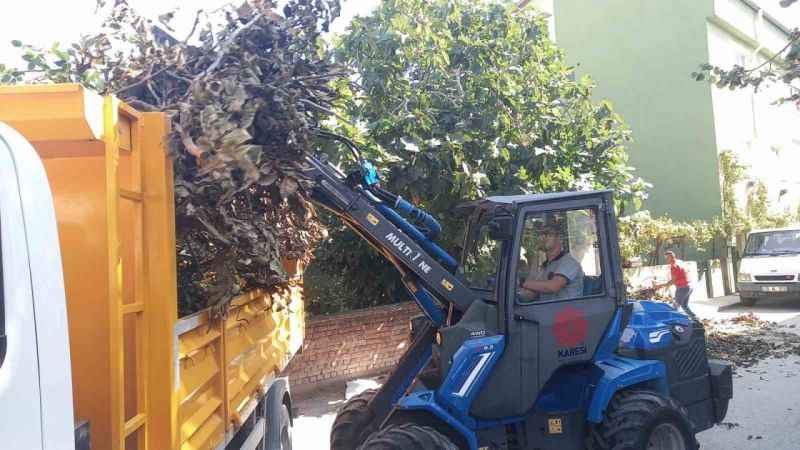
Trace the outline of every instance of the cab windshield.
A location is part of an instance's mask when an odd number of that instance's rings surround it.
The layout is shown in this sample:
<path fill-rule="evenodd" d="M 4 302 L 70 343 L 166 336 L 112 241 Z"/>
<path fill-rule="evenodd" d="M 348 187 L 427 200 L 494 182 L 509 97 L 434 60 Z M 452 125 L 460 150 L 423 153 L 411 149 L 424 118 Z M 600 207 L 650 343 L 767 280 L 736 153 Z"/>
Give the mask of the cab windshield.
<path fill-rule="evenodd" d="M 783 231 L 777 231 L 754 233 L 749 236 L 746 246 L 744 256 L 760 256 L 790 254 L 800 254 L 800 230 L 787 230 Z"/>
<path fill-rule="evenodd" d="M 465 248 L 462 260 L 462 273 L 464 281 L 470 288 L 489 292 L 493 291 L 496 283 L 496 276 L 500 261 L 501 243 L 490 238 L 488 221 L 480 224 L 474 224 L 469 227 Z"/>

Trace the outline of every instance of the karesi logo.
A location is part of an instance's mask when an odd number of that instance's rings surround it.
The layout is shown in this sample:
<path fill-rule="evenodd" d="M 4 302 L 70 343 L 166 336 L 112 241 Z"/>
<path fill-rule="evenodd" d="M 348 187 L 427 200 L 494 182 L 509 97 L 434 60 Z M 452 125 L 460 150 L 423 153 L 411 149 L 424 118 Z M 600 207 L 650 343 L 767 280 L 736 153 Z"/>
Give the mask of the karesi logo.
<path fill-rule="evenodd" d="M 588 322 L 585 318 L 583 311 L 570 306 L 567 306 L 556 314 L 553 329 L 553 333 L 558 344 L 564 347 L 558 350 L 557 353 L 559 358 L 568 358 L 582 355 L 587 353 L 587 348 L 585 344 L 585 340 L 587 335 Z"/>
<path fill-rule="evenodd" d="M 585 345 L 581 345 L 576 347 L 571 348 L 559 349 L 558 352 L 558 358 L 565 358 L 577 356 L 582 355 L 587 353 L 587 349 Z"/>
<path fill-rule="evenodd" d="M 572 348 L 585 341 L 587 334 L 588 322 L 585 318 L 583 311 L 570 306 L 567 306 L 556 314 L 553 329 L 553 333 L 558 344 L 563 347 Z"/>

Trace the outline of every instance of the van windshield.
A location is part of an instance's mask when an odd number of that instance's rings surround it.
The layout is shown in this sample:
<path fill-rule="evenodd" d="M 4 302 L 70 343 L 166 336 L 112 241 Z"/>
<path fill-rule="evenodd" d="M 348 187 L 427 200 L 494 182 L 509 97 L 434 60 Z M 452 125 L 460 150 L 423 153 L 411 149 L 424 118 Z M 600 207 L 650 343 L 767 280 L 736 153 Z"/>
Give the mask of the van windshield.
<path fill-rule="evenodd" d="M 787 230 L 785 231 L 776 231 L 756 233 L 751 234 L 748 238 L 744 256 L 757 256 L 768 255 L 791 254 L 800 254 L 800 230 Z"/>

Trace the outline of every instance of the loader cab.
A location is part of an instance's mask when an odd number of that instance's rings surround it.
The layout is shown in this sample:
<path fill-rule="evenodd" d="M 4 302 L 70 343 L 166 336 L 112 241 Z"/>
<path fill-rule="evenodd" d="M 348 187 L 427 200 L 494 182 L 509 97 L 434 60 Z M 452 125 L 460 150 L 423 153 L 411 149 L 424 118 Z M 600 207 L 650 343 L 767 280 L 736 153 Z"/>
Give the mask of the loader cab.
<path fill-rule="evenodd" d="M 460 263 L 460 276 L 479 298 L 494 303 L 501 297 L 506 309 L 513 310 L 513 306 L 602 295 L 610 282 L 611 292 L 616 297 L 617 291 L 613 283 L 621 281 L 621 266 L 619 262 L 615 221 L 608 220 L 612 203 L 611 192 L 572 192 L 553 194 L 492 197 L 460 206 L 459 210 L 466 218 L 466 230 Z M 540 281 L 548 279 L 570 269 L 575 273 L 558 293 L 524 288 L 526 281 Z M 568 262 L 572 264 L 551 264 L 554 262 Z M 497 284 L 502 279 L 506 286 Z M 552 249 L 548 258 L 548 245 Z"/>
<path fill-rule="evenodd" d="M 505 349 L 471 406 L 470 413 L 474 417 L 492 419 L 526 414 L 533 408 L 547 382 L 563 367 L 589 365 L 595 356 L 618 307 L 623 301 L 620 285 L 622 279 L 611 191 L 492 197 L 470 205 L 461 264 L 462 278 L 480 299 L 464 313 L 462 320 L 442 333 L 442 361 L 446 369 L 452 353 L 469 337 L 496 334 L 505 336 Z"/>

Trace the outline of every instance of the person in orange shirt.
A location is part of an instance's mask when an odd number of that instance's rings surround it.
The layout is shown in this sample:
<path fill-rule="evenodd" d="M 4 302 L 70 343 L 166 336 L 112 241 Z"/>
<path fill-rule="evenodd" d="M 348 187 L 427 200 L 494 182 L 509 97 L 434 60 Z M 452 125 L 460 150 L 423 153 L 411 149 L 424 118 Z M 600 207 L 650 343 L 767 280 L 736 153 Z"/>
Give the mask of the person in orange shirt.
<path fill-rule="evenodd" d="M 687 272 L 682 262 L 677 259 L 672 251 L 666 251 L 665 255 L 667 262 L 670 266 L 671 275 L 671 279 L 665 283 L 653 285 L 655 290 L 674 285 L 676 286 L 675 294 L 673 302 L 674 302 L 676 309 L 681 308 L 691 318 L 696 319 L 696 315 L 691 310 L 688 305 L 690 297 L 693 291 L 689 283 Z"/>

